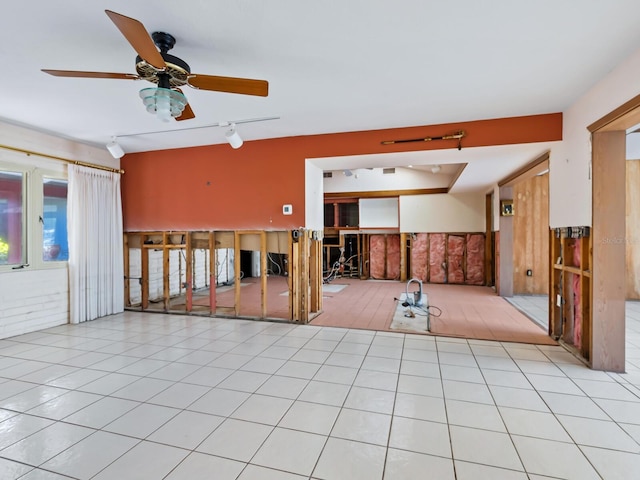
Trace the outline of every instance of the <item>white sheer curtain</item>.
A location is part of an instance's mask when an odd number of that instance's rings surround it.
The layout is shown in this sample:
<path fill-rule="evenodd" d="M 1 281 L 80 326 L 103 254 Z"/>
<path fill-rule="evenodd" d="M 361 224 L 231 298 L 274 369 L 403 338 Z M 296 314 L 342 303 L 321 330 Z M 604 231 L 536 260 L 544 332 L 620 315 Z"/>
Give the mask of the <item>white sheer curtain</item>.
<path fill-rule="evenodd" d="M 77 323 L 124 311 L 123 230 L 120 179 L 120 174 L 74 165 L 69 165 L 68 204 L 69 272 L 71 323 Z"/>

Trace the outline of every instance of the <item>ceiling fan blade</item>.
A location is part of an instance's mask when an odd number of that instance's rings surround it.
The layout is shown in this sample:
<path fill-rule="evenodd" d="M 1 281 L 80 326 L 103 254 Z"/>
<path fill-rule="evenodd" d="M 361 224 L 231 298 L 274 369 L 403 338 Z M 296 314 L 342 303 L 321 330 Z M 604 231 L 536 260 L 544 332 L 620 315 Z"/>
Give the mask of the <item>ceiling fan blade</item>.
<path fill-rule="evenodd" d="M 42 69 L 42 71 L 53 76 L 64 77 L 91 78 L 123 79 L 136 80 L 141 78 L 135 74 L 123 73 L 99 72 L 78 71 L 60 70 Z"/>
<path fill-rule="evenodd" d="M 142 23 L 137 20 L 117 13 L 109 10 L 104 10 L 107 14 L 141 58 L 157 69 L 162 70 L 166 68 L 166 64 L 162 56 L 158 50 L 149 34 Z"/>
<path fill-rule="evenodd" d="M 176 121 L 179 121 L 191 119 L 195 118 L 195 115 L 189 104 L 186 104 L 185 108 L 180 116 L 175 118 Z"/>
<path fill-rule="evenodd" d="M 176 121 L 186 120 L 195 118 L 195 114 L 191 108 L 189 103 L 187 103 L 181 115 L 175 118 Z M 183 93 L 181 89 L 179 88 L 175 88 L 175 90 L 181 93 Z"/>
<path fill-rule="evenodd" d="M 258 80 L 242 78 L 216 76 L 193 74 L 188 77 L 188 84 L 193 87 L 199 89 L 232 93 L 260 96 L 266 97 L 268 94 L 268 82 L 264 80 Z"/>

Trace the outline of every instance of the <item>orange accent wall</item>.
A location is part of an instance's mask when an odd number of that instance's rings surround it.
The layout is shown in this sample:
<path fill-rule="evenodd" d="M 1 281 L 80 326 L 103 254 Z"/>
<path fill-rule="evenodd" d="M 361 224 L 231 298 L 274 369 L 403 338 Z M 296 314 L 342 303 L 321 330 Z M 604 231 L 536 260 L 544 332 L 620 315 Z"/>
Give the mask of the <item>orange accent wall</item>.
<path fill-rule="evenodd" d="M 553 141 L 562 140 L 562 113 L 549 114 L 391 129 L 291 137 L 246 142 L 236 151 L 226 144 L 129 154 L 120 161 L 125 173 L 122 180 L 124 231 L 184 230 L 244 230 L 249 229 L 272 230 L 287 230 L 305 226 L 305 159 L 334 156 L 456 148 L 457 140 L 381 145 L 381 141 L 441 136 L 464 130 L 467 136 L 462 141 L 463 148 L 470 147 Z M 282 215 L 283 204 L 293 204 L 293 215 Z"/>

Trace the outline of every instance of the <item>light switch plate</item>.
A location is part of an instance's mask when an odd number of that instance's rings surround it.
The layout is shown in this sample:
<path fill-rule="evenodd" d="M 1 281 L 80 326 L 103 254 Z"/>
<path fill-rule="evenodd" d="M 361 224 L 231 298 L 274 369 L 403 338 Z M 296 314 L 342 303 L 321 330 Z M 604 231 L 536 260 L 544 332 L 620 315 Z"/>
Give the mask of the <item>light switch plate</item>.
<path fill-rule="evenodd" d="M 284 204 L 282 210 L 284 215 L 292 215 L 293 211 L 292 205 L 290 204 L 286 204 L 285 206 Z"/>

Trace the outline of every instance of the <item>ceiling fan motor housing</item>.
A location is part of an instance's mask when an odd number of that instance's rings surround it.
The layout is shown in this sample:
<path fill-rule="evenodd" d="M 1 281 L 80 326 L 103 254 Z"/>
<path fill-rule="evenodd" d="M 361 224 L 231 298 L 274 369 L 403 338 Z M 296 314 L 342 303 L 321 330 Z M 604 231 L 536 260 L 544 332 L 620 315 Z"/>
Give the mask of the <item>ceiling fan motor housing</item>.
<path fill-rule="evenodd" d="M 166 64 L 166 69 L 163 71 L 159 71 L 140 57 L 136 55 L 136 71 L 140 77 L 153 83 L 160 84 L 160 77 L 168 76 L 170 88 L 180 87 L 187 84 L 188 77 L 191 72 L 189 65 L 181 59 L 166 52 L 175 46 L 175 39 L 172 35 L 162 32 L 154 32 L 151 36 Z"/>

